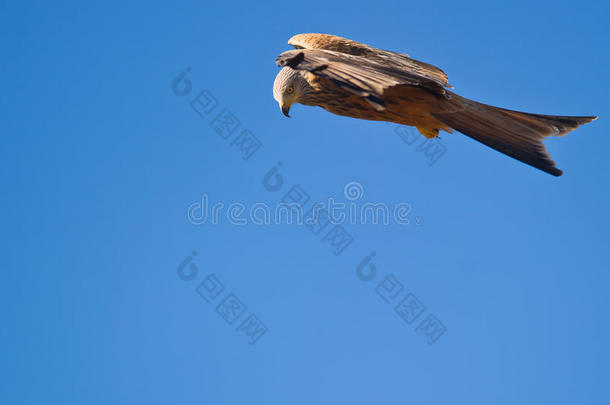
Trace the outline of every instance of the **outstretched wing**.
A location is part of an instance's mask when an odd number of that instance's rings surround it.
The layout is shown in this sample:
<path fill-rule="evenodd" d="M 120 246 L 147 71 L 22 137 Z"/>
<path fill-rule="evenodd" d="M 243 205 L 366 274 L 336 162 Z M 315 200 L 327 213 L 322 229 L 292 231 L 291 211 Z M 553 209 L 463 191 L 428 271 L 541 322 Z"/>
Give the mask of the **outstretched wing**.
<path fill-rule="evenodd" d="M 364 98 L 378 110 L 386 109 L 383 97 L 385 90 L 391 87 L 403 85 L 416 86 L 439 96 L 446 96 L 446 92 L 443 86 L 437 82 L 426 77 L 392 66 L 383 65 L 366 58 L 338 52 L 325 50 L 315 50 L 301 49 L 283 52 L 276 60 L 279 67 L 288 66 L 294 69 L 308 71 L 316 75 L 329 79 L 339 86 L 359 96 Z"/>
<path fill-rule="evenodd" d="M 288 43 L 298 49 L 318 49 L 332 51 L 365 58 L 369 60 L 383 65 L 415 74 L 437 82 L 442 86 L 447 87 L 451 87 L 448 82 L 448 77 L 442 70 L 435 66 L 409 58 L 408 54 L 403 54 L 375 48 L 368 45 L 344 38 L 327 34 L 311 34 L 299 34 L 291 37 Z"/>

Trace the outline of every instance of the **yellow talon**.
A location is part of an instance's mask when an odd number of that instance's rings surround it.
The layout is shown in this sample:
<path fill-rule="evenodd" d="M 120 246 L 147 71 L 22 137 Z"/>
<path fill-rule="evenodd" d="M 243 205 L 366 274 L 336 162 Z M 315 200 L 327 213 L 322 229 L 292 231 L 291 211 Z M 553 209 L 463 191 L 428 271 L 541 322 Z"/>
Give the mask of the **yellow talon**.
<path fill-rule="evenodd" d="M 427 138 L 430 139 L 437 137 L 439 133 L 439 130 L 437 129 L 431 129 L 419 127 L 416 127 L 419 132 Z"/>

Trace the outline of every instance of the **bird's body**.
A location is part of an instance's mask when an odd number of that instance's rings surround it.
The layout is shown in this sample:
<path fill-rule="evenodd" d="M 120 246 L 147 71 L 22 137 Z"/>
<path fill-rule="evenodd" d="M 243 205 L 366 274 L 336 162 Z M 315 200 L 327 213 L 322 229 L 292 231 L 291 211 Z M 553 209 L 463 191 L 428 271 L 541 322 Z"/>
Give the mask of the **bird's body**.
<path fill-rule="evenodd" d="M 331 80 L 316 76 L 308 72 L 301 72 L 316 91 L 312 96 L 310 100 L 306 100 L 305 105 L 319 106 L 334 114 L 355 118 L 380 121 L 388 121 L 420 128 L 442 129 L 448 131 L 452 130 L 428 114 L 431 111 L 441 111 L 442 107 L 435 96 L 415 87 L 399 89 L 391 87 L 386 93 L 385 109 L 377 109 L 363 98 L 335 84 Z M 326 91 L 333 88 L 331 92 Z"/>
<path fill-rule="evenodd" d="M 278 66 L 284 66 L 274 84 L 274 96 L 286 116 L 293 102 L 321 107 L 332 113 L 360 119 L 387 121 L 416 127 L 426 137 L 433 138 L 442 130 L 449 132 L 457 130 L 501 152 L 554 175 L 562 175 L 548 155 L 541 140 L 548 136 L 562 135 L 597 117 L 571 117 L 530 114 L 493 107 L 466 99 L 448 90 L 449 85 L 447 75 L 437 67 L 411 59 L 406 55 L 378 49 L 343 38 L 325 34 L 299 34 L 290 39 L 289 43 L 298 49 L 282 53 L 277 60 Z"/>

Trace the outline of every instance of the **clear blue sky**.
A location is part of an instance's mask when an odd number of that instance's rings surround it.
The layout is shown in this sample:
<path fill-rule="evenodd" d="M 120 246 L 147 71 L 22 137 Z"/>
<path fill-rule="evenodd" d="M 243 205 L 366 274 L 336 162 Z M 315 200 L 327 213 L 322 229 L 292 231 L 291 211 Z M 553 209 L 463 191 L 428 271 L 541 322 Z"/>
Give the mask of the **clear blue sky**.
<path fill-rule="evenodd" d="M 1 2 L 0 7 L 1 78 L 0 209 L 2 217 L 2 282 L 0 286 L 0 402 L 4 404 L 540 404 L 609 403 L 607 385 L 610 376 L 608 284 L 610 107 L 607 78 L 610 68 L 607 2 L 403 2 L 203 2 L 104 2 L 97 5 L 37 2 Z M 513 109 L 547 114 L 599 115 L 601 119 L 547 145 L 565 176 L 558 179 L 501 155 L 458 133 L 441 137 L 446 153 L 431 167 L 424 153 L 400 139 L 392 125 L 337 117 L 317 108 L 294 106 L 291 120 L 282 116 L 272 95 L 276 56 L 288 48 L 287 39 L 300 32 L 328 32 L 404 53 L 444 68 L 459 95 Z M 353 242 L 338 256 L 325 236 L 300 225 L 234 225 L 225 220 L 195 225 L 187 220 L 187 208 L 207 195 L 210 202 L 276 205 L 294 184 L 317 200 L 345 201 L 344 185 L 357 181 L 365 191 L 359 202 L 409 203 L 413 210 L 411 225 L 344 225 Z M 238 129 L 223 140 L 211 122 L 225 108 L 241 122 Z M 410 325 L 395 311 L 400 300 L 416 297 L 425 309 Z M 201 118 L 189 104 L 205 88 L 219 102 L 215 110 Z M 263 145 L 244 161 L 238 139 L 247 128 Z M 172 82 L 187 66 L 191 92 L 181 97 L 172 90 Z M 440 320 L 447 330 L 431 345 L 422 321 Z M 279 162 L 280 190 L 272 191 L 279 177 L 262 178 Z M 372 281 L 358 278 L 358 264 L 363 272 L 377 270 Z"/>

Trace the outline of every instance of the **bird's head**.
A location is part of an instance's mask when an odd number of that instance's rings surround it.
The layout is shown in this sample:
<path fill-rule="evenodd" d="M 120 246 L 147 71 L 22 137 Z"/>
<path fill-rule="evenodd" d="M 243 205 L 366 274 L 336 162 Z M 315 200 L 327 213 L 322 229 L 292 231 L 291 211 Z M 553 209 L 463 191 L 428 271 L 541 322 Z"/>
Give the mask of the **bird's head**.
<path fill-rule="evenodd" d="M 306 99 L 312 89 L 306 79 L 300 71 L 285 66 L 278 74 L 275 79 L 273 90 L 274 99 L 277 101 L 283 114 L 288 118 L 290 107 L 296 102 L 303 103 Z"/>

